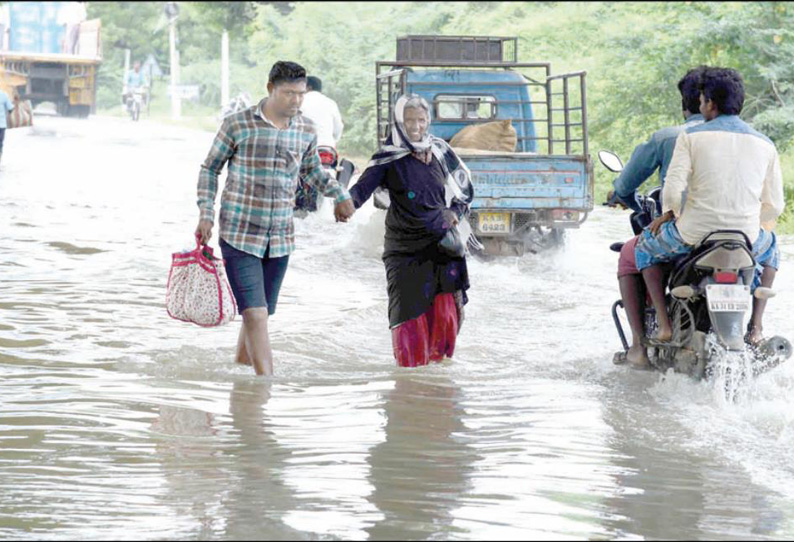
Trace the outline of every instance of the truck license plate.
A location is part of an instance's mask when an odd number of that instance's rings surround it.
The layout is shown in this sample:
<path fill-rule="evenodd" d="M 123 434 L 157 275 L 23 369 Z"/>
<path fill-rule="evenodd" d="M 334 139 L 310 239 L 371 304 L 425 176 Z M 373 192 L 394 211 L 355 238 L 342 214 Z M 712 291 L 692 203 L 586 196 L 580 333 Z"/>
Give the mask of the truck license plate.
<path fill-rule="evenodd" d="M 478 213 L 478 228 L 481 233 L 510 233 L 510 213 Z"/>
<path fill-rule="evenodd" d="M 721 285 L 713 284 L 707 286 L 707 296 L 709 309 L 713 312 L 746 312 L 750 307 L 750 287 L 741 285 Z"/>

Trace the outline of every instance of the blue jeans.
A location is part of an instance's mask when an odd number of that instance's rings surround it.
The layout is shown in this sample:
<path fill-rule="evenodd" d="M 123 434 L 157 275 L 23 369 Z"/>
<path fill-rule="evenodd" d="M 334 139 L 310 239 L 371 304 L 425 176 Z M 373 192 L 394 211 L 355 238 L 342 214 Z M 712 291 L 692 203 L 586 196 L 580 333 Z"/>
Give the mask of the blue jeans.
<path fill-rule="evenodd" d="M 248 308 L 266 307 L 269 315 L 274 315 L 279 293 L 288 265 L 289 256 L 274 258 L 269 258 L 269 246 L 262 259 L 234 248 L 221 238 L 219 243 L 225 263 L 226 271 L 240 314 Z"/>

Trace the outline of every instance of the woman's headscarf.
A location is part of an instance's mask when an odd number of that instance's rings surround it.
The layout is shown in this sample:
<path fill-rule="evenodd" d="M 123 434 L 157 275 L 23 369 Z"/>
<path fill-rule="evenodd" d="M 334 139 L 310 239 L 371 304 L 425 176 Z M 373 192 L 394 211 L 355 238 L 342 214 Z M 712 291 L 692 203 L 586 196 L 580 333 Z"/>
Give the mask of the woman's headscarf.
<path fill-rule="evenodd" d="M 412 154 L 425 163 L 429 164 L 431 156 L 435 156 L 439 162 L 445 175 L 445 202 L 447 208 L 451 207 L 453 201 L 463 205 L 465 212 L 458 225 L 458 229 L 464 245 L 470 245 L 475 248 L 483 248 L 474 236 L 467 219 L 474 194 L 470 171 L 444 139 L 434 136 L 427 131 L 421 141 L 415 142 L 408 138 L 404 123 L 404 112 L 406 108 L 423 108 L 427 114 L 429 126 L 431 116 L 429 104 L 420 96 L 413 94 L 400 96 L 394 106 L 391 133 L 387 138 L 385 144 L 374 154 L 367 167 L 389 163 Z"/>

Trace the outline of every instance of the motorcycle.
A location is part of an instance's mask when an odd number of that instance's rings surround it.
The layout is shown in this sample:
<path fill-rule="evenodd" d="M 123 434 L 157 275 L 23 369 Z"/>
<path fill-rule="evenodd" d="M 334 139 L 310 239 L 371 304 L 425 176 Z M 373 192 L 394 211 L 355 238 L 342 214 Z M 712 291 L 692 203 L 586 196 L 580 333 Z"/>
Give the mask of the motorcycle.
<path fill-rule="evenodd" d="M 697 379 L 710 378 L 715 370 L 714 362 L 717 356 L 730 352 L 750 355 L 750 374 L 735 374 L 734 380 L 756 376 L 775 367 L 788 359 L 792 353 L 791 343 L 783 337 L 775 336 L 764 339 L 758 346 L 748 346 L 744 340 L 747 318 L 752 306 L 751 285 L 754 278 L 756 263 L 751 250 L 751 243 L 744 233 L 734 230 L 718 230 L 711 233 L 701 240 L 688 255 L 663 265 L 666 278 L 666 304 L 673 331 L 672 341 L 659 342 L 653 339 L 657 326 L 656 312 L 646 294 L 643 343 L 653 369 L 664 372 L 671 368 L 676 372 L 687 374 Z M 661 187 L 656 187 L 645 196 L 639 195 L 636 202 L 622 202 L 633 209 L 630 221 L 636 235 L 661 213 Z M 599 159 L 608 170 L 618 173 L 624 168 L 619 156 L 607 151 L 598 151 Z M 618 308 L 624 308 L 621 299 L 612 305 L 612 317 L 625 353 L 630 349 L 618 313 Z M 776 294 L 771 288 L 757 287 L 753 295 L 766 300 Z M 624 243 L 613 243 L 609 248 L 619 253 Z"/>
<path fill-rule="evenodd" d="M 350 180 L 356 171 L 355 165 L 351 161 L 344 158 L 340 159 L 335 148 L 323 145 L 316 148 L 323 168 L 330 177 L 338 182 L 343 188 L 347 188 Z M 325 200 L 316 188 L 307 184 L 303 180 L 299 180 L 298 187 L 296 191 L 296 201 L 293 214 L 298 218 L 304 218 L 311 212 L 315 212 L 322 208 Z"/>
<path fill-rule="evenodd" d="M 145 102 L 146 90 L 142 88 L 136 88 L 129 91 L 125 94 L 126 98 L 126 103 L 125 103 L 127 111 L 130 115 L 133 121 L 138 121 L 144 102 Z"/>

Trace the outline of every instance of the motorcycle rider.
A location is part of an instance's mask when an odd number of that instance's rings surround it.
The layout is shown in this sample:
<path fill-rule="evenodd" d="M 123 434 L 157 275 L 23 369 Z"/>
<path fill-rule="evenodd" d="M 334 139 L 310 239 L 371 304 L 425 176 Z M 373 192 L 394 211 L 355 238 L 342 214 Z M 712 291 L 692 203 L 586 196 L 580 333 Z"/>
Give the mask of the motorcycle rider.
<path fill-rule="evenodd" d="M 317 76 L 307 76 L 306 81 L 307 91 L 301 109 L 301 114 L 314 122 L 317 132 L 318 148 L 325 146 L 335 149 L 343 131 L 344 126 L 339 109 L 335 101 L 322 93 L 322 82 Z M 322 198 L 314 188 L 309 186 L 303 182 L 299 182 L 296 194 L 295 212 L 297 217 L 305 217 L 309 211 L 316 211 L 322 202 Z"/>
<path fill-rule="evenodd" d="M 636 190 L 658 169 L 660 183 L 664 186 L 665 177 L 673 152 L 677 137 L 684 129 L 704 123 L 699 110 L 699 81 L 706 66 L 700 66 L 689 70 L 676 85 L 681 95 L 682 111 L 685 122 L 679 125 L 662 128 L 652 134 L 648 141 L 637 146 L 634 150 L 627 164 L 613 183 L 613 190 L 608 193 L 608 205 L 629 208 L 641 214 L 637 218 L 642 221 L 644 216 L 637 200 Z M 618 265 L 618 279 L 621 296 L 632 334 L 632 343 L 629 351 L 616 353 L 613 361 L 619 364 L 628 361 L 632 366 L 640 368 L 647 367 L 649 363 L 645 349 L 641 342 L 643 335 L 643 303 L 645 295 L 642 278 L 634 263 L 634 252 L 637 236 L 625 243 L 621 250 Z"/>
<path fill-rule="evenodd" d="M 635 251 L 636 265 L 641 272 L 655 308 L 658 326 L 657 342 L 671 341 L 673 329 L 666 307 L 663 274 L 660 264 L 688 254 L 700 240 L 715 230 L 730 229 L 742 231 L 751 241 L 753 255 L 762 270 L 759 282 L 757 275 L 752 286 L 753 290 L 759 285 L 772 286 L 780 256 L 774 233 L 764 229 L 760 225 L 776 220 L 783 211 L 785 203 L 779 157 L 774 143 L 739 118 L 744 100 L 743 82 L 739 72 L 729 68 L 707 68 L 702 75 L 700 87 L 700 111 L 706 123 L 683 130 L 677 138 L 673 156 L 668 168 L 663 191 L 663 214 L 654 220 L 639 237 Z M 765 304 L 753 301 L 753 312 L 745 340 L 756 345 L 762 338 L 762 320 Z"/>
<path fill-rule="evenodd" d="M 131 94 L 137 91 L 141 91 L 146 97 L 146 90 L 148 87 L 148 82 L 145 75 L 141 70 L 141 65 L 140 61 L 135 61 L 133 65 L 133 69 L 129 71 L 125 74 L 123 92 L 123 100 L 125 105 L 126 105 Z"/>
<path fill-rule="evenodd" d="M 301 109 L 301 114 L 310 119 L 316 124 L 318 139 L 317 145 L 336 148 L 343 132 L 344 126 L 338 106 L 334 100 L 322 93 L 322 80 L 315 76 L 307 76 L 307 91 Z"/>

